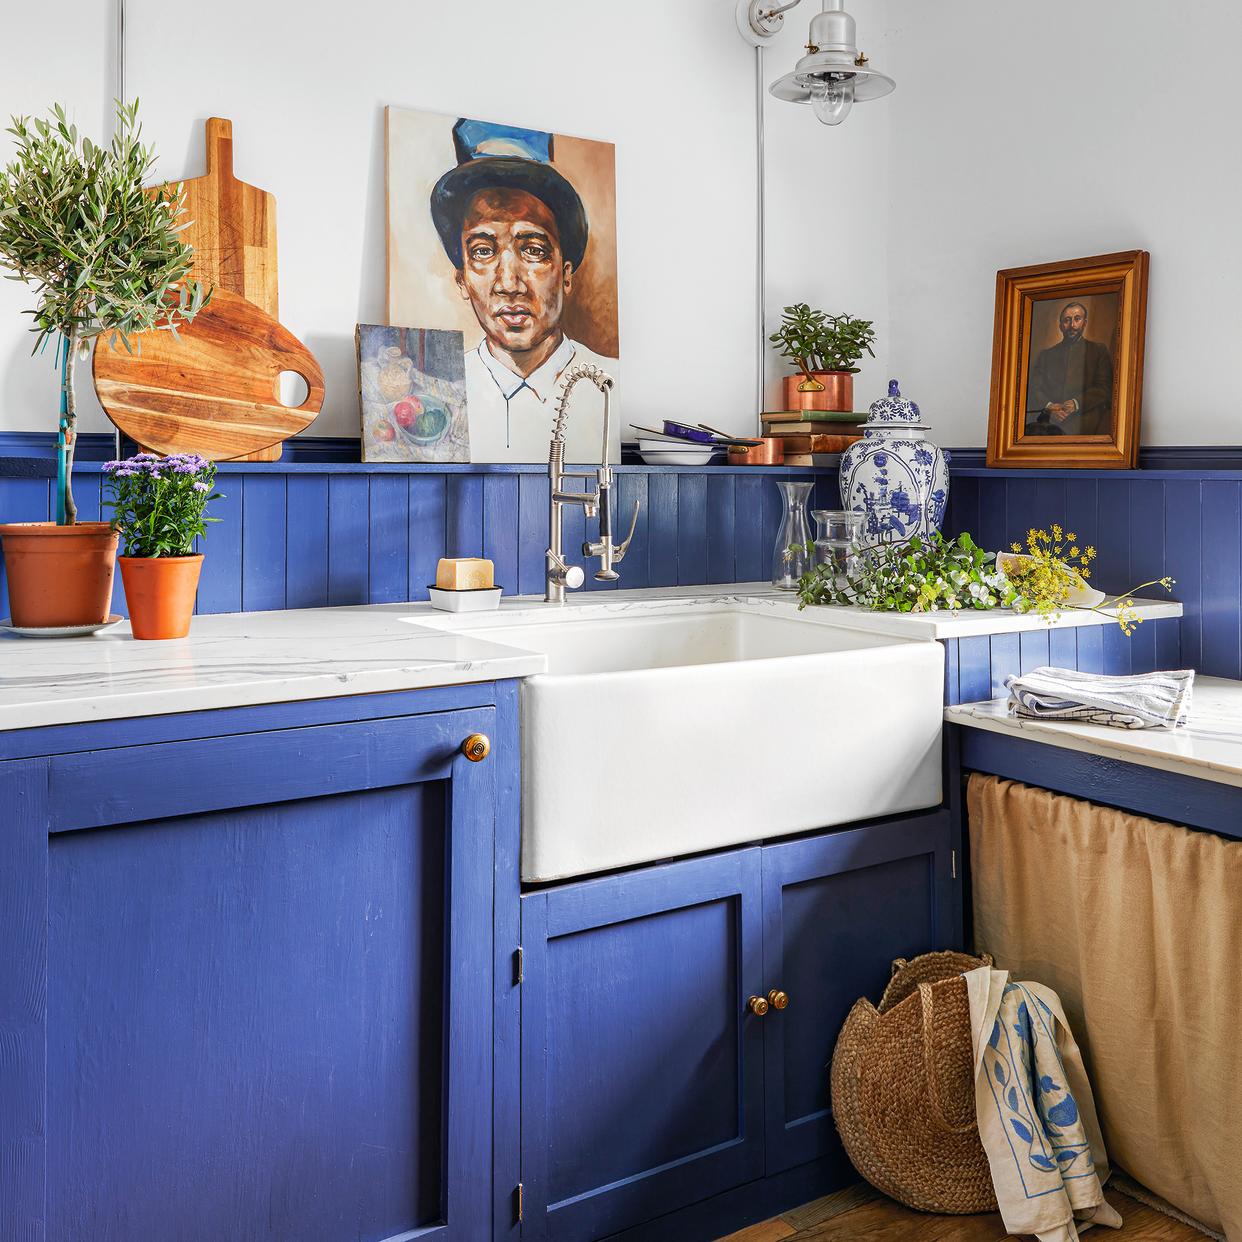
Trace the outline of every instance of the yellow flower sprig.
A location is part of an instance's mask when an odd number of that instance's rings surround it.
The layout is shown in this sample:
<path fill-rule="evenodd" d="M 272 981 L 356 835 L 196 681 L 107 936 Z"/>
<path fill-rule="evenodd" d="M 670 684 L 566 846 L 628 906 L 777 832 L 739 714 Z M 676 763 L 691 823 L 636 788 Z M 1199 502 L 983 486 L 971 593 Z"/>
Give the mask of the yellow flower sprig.
<path fill-rule="evenodd" d="M 1011 604 L 1020 611 L 1036 613 L 1050 621 L 1055 619 L 1068 604 L 1073 591 L 1086 586 L 1090 577 L 1090 564 L 1098 556 L 1094 546 L 1080 546 L 1077 535 L 1054 523 L 1050 530 L 1028 529 L 1025 548 L 1017 541 L 1010 545 L 1016 558 L 1002 558 L 1001 566 L 1012 592 Z M 1112 600 L 1090 606 L 1090 610 L 1115 618 L 1124 634 L 1129 637 L 1141 621 L 1135 597 L 1142 589 L 1158 585 L 1169 591 L 1176 581 L 1170 577 L 1163 577 L 1140 584 Z"/>

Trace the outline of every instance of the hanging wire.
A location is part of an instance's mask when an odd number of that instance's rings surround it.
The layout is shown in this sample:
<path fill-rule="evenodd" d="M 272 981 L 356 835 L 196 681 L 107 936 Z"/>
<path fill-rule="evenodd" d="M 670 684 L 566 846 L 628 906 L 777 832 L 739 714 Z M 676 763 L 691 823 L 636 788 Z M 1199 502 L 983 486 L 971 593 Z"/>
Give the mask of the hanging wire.
<path fill-rule="evenodd" d="M 756 304 L 758 337 L 756 362 L 757 416 L 765 409 L 766 325 L 765 284 L 766 227 L 765 222 L 765 103 L 763 46 L 755 46 L 757 193 L 757 231 Z M 757 419 L 761 431 L 763 424 Z"/>

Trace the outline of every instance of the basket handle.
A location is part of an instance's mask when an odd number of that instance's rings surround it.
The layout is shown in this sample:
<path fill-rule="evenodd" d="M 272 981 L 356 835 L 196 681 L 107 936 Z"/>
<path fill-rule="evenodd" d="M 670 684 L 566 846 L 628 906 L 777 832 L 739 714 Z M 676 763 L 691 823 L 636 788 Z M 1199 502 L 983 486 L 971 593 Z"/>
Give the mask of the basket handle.
<path fill-rule="evenodd" d="M 918 988 L 921 1003 L 924 1069 L 927 1086 L 929 1108 L 933 1121 L 943 1130 L 957 1134 L 969 1133 L 977 1128 L 977 1120 L 972 1116 L 970 1120 L 960 1125 L 953 1125 L 946 1118 L 940 1094 L 939 1078 L 937 1074 L 931 1035 L 934 1012 L 931 984 L 921 983 Z"/>

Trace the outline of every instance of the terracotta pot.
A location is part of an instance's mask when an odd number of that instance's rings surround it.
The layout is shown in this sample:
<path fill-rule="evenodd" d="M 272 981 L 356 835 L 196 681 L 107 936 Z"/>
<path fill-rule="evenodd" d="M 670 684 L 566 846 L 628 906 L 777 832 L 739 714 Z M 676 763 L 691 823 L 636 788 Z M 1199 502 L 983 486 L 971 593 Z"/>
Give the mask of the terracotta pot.
<path fill-rule="evenodd" d="M 20 523 L 0 525 L 12 624 L 24 627 L 55 627 L 98 624 L 106 621 L 110 613 L 118 537 L 105 522 L 85 522 L 63 527 L 52 523 Z"/>
<path fill-rule="evenodd" d="M 188 634 L 203 560 L 202 553 L 190 556 L 142 558 L 121 556 L 119 560 L 133 636 L 141 640 L 159 640 L 181 638 Z"/>
<path fill-rule="evenodd" d="M 785 404 L 788 410 L 812 409 L 816 410 L 853 412 L 853 374 L 848 372 L 818 372 L 813 372 L 814 379 L 824 387 L 818 390 L 802 390 L 801 386 L 807 383 L 806 378 L 801 372 L 783 378 Z"/>

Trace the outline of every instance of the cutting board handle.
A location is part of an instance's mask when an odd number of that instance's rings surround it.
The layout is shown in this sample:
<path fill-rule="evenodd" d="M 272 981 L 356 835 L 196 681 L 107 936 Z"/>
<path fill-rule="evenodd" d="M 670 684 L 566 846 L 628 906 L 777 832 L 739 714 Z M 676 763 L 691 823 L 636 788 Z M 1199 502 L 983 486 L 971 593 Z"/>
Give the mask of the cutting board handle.
<path fill-rule="evenodd" d="M 233 180 L 233 136 L 231 120 L 212 116 L 205 124 L 206 166 L 207 175 L 226 180 Z"/>

